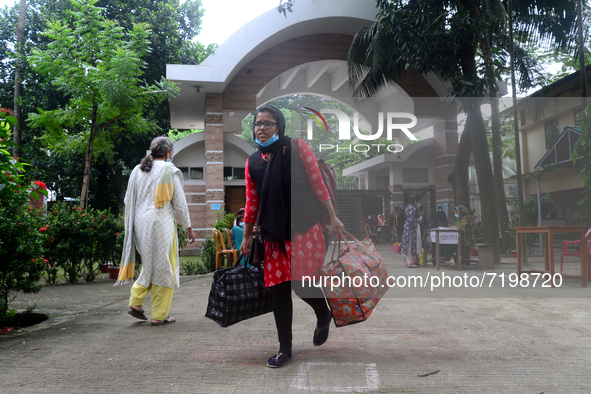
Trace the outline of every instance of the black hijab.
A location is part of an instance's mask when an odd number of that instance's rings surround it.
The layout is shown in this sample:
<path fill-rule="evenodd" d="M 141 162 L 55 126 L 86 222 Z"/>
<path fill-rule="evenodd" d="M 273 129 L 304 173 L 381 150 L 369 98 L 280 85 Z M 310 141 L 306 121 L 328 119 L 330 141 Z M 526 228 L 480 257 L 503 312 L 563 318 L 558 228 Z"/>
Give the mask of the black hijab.
<path fill-rule="evenodd" d="M 290 143 L 291 139 L 285 135 L 285 118 L 279 109 L 269 105 L 259 108 L 255 114 L 255 120 L 258 113 L 263 112 L 270 113 L 278 124 L 278 129 L 277 134 L 279 139 L 267 147 L 263 147 L 257 144 L 258 150 L 262 153 L 271 153 L 271 158 L 267 164 L 263 181 L 261 188 L 258 220 L 262 238 L 266 243 L 270 243 L 271 248 L 280 250 L 285 256 L 285 231 L 286 209 L 283 197 L 285 193 L 290 193 L 290 190 L 283 190 L 281 178 L 282 176 L 282 162 L 283 147 L 290 149 Z M 253 125 L 253 138 L 256 142 L 256 136 Z"/>

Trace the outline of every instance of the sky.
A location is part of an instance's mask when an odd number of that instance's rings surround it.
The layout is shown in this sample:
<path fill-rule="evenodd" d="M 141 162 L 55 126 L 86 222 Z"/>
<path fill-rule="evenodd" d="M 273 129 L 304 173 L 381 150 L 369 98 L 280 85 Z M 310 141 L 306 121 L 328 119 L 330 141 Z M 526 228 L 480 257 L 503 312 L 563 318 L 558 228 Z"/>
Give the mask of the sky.
<path fill-rule="evenodd" d="M 241 26 L 263 13 L 274 8 L 279 4 L 279 0 L 201 0 L 202 4 L 202 8 L 205 12 L 202 21 L 202 29 L 201 34 L 195 39 L 205 45 L 212 43 L 220 44 L 224 41 Z M 16 0 L 0 0 L 0 8 L 4 8 L 4 6 L 16 4 Z"/>
<path fill-rule="evenodd" d="M 202 29 L 200 35 L 196 37 L 196 40 L 205 45 L 212 43 L 221 44 L 235 32 L 239 28 L 251 20 L 264 13 L 277 7 L 280 0 L 201 0 L 204 13 L 202 21 Z M 9 5 L 15 4 L 17 0 L 0 0 L 0 8 Z M 561 67 L 557 65 L 548 71 L 555 72 Z M 538 89 L 529 90 L 526 95 Z M 277 17 L 282 17 L 278 13 Z M 519 97 L 524 94 L 518 94 Z"/>

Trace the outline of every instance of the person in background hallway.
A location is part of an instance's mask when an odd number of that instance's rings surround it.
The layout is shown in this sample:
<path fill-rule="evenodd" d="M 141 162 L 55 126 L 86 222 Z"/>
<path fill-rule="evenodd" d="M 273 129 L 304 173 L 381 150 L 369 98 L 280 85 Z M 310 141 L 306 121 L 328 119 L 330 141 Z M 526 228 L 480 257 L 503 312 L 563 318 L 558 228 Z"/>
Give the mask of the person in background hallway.
<path fill-rule="evenodd" d="M 421 205 L 422 198 L 418 195 L 411 196 L 411 201 L 407 206 L 405 212 L 405 220 L 401 245 L 401 254 L 405 256 L 404 265 L 408 267 L 420 267 L 418 256 L 421 252 L 422 248 L 420 230 L 420 218 L 418 214 L 418 209 Z"/>
<path fill-rule="evenodd" d="M 448 219 L 446 214 L 442 206 L 438 206 L 438 210 L 436 214 L 436 221 L 435 226 L 438 227 L 447 227 L 448 225 Z"/>

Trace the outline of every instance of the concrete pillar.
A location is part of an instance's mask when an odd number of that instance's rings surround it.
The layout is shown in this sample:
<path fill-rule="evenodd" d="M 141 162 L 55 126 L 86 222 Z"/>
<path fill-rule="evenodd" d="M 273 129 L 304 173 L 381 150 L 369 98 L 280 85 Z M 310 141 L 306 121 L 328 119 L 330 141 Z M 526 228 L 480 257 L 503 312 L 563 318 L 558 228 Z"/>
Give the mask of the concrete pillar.
<path fill-rule="evenodd" d="M 224 208 L 224 184 L 223 173 L 224 161 L 223 150 L 224 146 L 223 135 L 223 95 L 219 94 L 207 93 L 205 103 L 206 108 L 205 125 L 205 197 L 206 207 L 204 227 L 210 227 L 216 220 L 218 211 L 211 208 L 218 203 L 222 211 Z"/>
<path fill-rule="evenodd" d="M 456 112 L 455 108 L 450 108 L 447 112 L 447 116 L 444 121 L 434 126 L 434 164 L 436 197 L 436 205 L 446 204 L 448 211 L 447 213 L 449 217 L 449 210 L 454 202 L 454 197 L 452 185 L 448 181 L 448 177 L 453 171 L 456 156 L 458 149 L 458 137 Z"/>

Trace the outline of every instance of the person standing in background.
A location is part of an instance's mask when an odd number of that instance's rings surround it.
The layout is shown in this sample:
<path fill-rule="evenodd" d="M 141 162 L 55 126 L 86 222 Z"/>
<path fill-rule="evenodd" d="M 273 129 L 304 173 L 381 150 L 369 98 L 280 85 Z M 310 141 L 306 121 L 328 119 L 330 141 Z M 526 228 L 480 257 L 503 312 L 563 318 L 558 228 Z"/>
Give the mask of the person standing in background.
<path fill-rule="evenodd" d="M 408 267 L 420 267 L 418 256 L 421 252 L 422 248 L 421 241 L 420 222 L 420 218 L 418 214 L 418 209 L 421 205 L 422 198 L 418 195 L 411 196 L 411 203 L 408 204 L 405 211 L 405 219 L 401 247 L 401 253 L 405 256 L 404 261 L 404 265 Z"/>
<path fill-rule="evenodd" d="M 448 219 L 446 214 L 442 206 L 438 206 L 438 210 L 436 214 L 436 218 L 435 227 L 447 227 L 448 225 Z"/>

